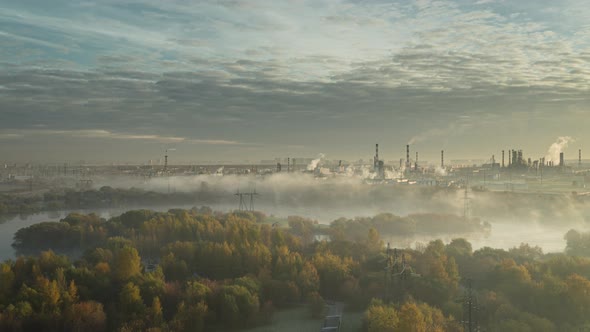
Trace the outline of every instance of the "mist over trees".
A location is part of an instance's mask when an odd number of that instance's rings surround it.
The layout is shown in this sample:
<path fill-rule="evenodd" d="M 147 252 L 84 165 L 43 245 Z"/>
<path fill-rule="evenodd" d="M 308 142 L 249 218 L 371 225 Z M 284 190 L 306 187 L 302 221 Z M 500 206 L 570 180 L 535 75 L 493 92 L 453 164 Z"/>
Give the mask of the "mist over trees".
<path fill-rule="evenodd" d="M 134 208 L 179 205 L 207 205 L 226 210 L 234 208 L 237 204 L 234 194 L 236 189 L 254 185 L 261 194 L 256 201 L 258 207 L 276 215 L 293 215 L 302 214 L 301 207 L 313 212 L 323 223 L 342 217 L 349 218 L 361 215 L 374 215 L 387 211 L 392 211 L 399 215 L 419 214 L 463 214 L 464 190 L 453 187 L 432 187 L 399 185 L 375 186 L 364 183 L 358 178 L 330 178 L 318 180 L 304 174 L 275 174 L 259 178 L 231 175 L 220 177 L 206 175 L 153 178 L 144 182 L 132 177 L 120 177 L 97 182 L 97 189 L 79 190 L 68 188 L 55 189 L 39 194 L 0 194 L 0 217 L 18 214 L 25 214 L 47 211 L 114 208 Z M 558 221 L 571 224 L 585 222 L 585 217 L 590 209 L 589 196 L 571 194 L 548 194 L 482 191 L 472 191 L 470 199 L 472 214 L 490 222 L 519 220 L 525 222 L 539 222 L 549 225 Z"/>
<path fill-rule="evenodd" d="M 478 319 L 479 325 L 489 331 L 577 331 L 586 326 L 590 305 L 587 295 L 590 290 L 590 259 L 580 253 L 544 254 L 541 249 L 524 244 L 509 251 L 484 247 L 474 251 L 468 241 L 459 238 L 445 244 L 438 239 L 415 249 L 403 249 L 404 258 L 415 275 L 401 281 L 396 278 L 393 285 L 386 283 L 385 270 L 388 258 L 380 228 L 385 232 L 396 232 L 421 218 L 381 215 L 365 219 L 336 221 L 328 228 L 302 217 L 292 217 L 281 223 L 262 214 L 246 212 L 222 213 L 206 208 L 189 210 L 176 209 L 161 213 L 145 210 L 133 210 L 106 221 L 94 215 L 71 214 L 60 222 L 24 229 L 15 240 L 15 246 L 35 247 L 28 240 L 38 240 L 38 249 L 58 247 L 84 252 L 76 261 L 49 251 L 0 264 L 0 331 L 218 331 L 267 324 L 275 311 L 304 304 L 308 305 L 310 317 L 322 317 L 325 299 L 345 302 L 347 310 L 364 311 L 363 329 L 367 331 L 461 331 L 464 315 L 462 302 L 465 296 L 467 278 L 471 279 L 480 309 Z M 329 241 L 317 241 L 315 235 L 318 231 L 322 234 L 336 232 Z M 48 237 L 62 238 L 62 242 L 43 241 L 43 234 Z M 572 241 L 581 237 L 568 233 Z"/>

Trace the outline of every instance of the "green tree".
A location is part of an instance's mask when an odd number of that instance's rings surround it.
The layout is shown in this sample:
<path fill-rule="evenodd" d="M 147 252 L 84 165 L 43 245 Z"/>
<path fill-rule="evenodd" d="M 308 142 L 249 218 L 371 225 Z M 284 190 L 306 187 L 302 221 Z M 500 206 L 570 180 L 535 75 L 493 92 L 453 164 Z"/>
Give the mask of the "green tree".
<path fill-rule="evenodd" d="M 367 332 L 385 332 L 406 331 L 397 328 L 399 324 L 399 319 L 398 314 L 395 309 L 391 306 L 384 305 L 381 301 L 377 300 L 373 300 L 365 313 L 364 319 L 364 323 Z"/>
<path fill-rule="evenodd" d="M 121 314 L 123 321 L 135 319 L 142 317 L 146 309 L 145 305 L 141 296 L 139 287 L 132 282 L 128 282 L 128 283 L 124 285 L 119 294 L 119 313 Z"/>
<path fill-rule="evenodd" d="M 178 307 L 175 315 L 170 324 L 171 331 L 190 332 L 199 332 L 206 331 L 205 326 L 205 321 L 208 311 L 208 305 L 202 301 L 195 304 L 186 304 L 185 302 L 181 302 Z"/>
<path fill-rule="evenodd" d="M 10 300 L 14 293 L 15 279 L 15 275 L 11 267 L 8 263 L 2 263 L 0 266 L 0 304 L 6 303 Z"/>
<path fill-rule="evenodd" d="M 125 246 L 115 251 L 114 256 L 113 268 L 114 276 L 117 280 L 124 281 L 129 280 L 130 278 L 140 274 L 141 270 L 141 260 L 138 251 L 134 248 L 130 246 Z"/>

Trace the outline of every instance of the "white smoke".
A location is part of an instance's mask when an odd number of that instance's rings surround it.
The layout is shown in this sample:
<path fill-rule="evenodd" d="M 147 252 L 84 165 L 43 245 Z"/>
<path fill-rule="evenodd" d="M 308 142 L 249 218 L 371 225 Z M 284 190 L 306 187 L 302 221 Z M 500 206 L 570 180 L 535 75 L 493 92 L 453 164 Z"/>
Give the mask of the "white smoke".
<path fill-rule="evenodd" d="M 354 176 L 356 170 L 354 166 L 352 165 L 348 165 L 350 166 L 346 167 L 345 172 L 346 176 L 350 177 Z"/>
<path fill-rule="evenodd" d="M 560 153 L 564 151 L 568 146 L 568 144 L 576 141 L 572 137 L 568 136 L 561 136 L 563 137 L 558 137 L 556 142 L 551 145 L 548 150 L 545 160 L 547 162 L 552 162 L 556 165 L 560 162 Z"/>
<path fill-rule="evenodd" d="M 402 178 L 402 173 L 394 170 L 390 170 L 386 169 L 384 172 L 386 180 L 387 179 L 398 179 Z"/>
<path fill-rule="evenodd" d="M 313 160 L 307 165 L 307 169 L 308 171 L 312 171 L 316 169 L 320 163 L 325 157 L 325 155 L 321 153 L 319 153 L 317 158 Z"/>
<path fill-rule="evenodd" d="M 435 168 L 435 174 L 439 176 L 447 176 L 447 174 L 448 174 L 446 169 L 439 166 Z"/>
<path fill-rule="evenodd" d="M 367 165 L 364 165 L 360 167 L 360 177 L 363 179 L 375 179 L 377 174 L 374 172 L 373 171 L 373 167 L 371 167 Z"/>

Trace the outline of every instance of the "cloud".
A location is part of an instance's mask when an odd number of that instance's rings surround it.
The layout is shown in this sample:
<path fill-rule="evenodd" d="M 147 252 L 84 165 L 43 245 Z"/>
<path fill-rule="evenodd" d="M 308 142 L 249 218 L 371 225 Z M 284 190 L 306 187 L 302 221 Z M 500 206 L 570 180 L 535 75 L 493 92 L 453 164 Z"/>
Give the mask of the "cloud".
<path fill-rule="evenodd" d="M 558 10 L 546 11 L 547 6 L 501 1 L 419 1 L 324 1 L 272 2 L 261 0 L 237 1 L 203 1 L 108 0 L 77 3 L 58 1 L 49 6 L 31 1 L 0 5 L 0 37 L 10 42 L 11 47 L 0 50 L 0 130 L 26 130 L 43 123 L 45 129 L 127 141 L 173 142 L 229 148 L 249 146 L 265 156 L 283 154 L 279 147 L 296 146 L 309 155 L 317 154 L 310 147 L 353 155 L 360 154 L 358 138 L 407 142 L 408 137 L 441 137 L 453 131 L 458 141 L 484 125 L 499 125 L 505 115 L 526 111 L 539 122 L 557 112 L 572 112 L 572 119 L 582 119 L 590 100 L 590 50 L 586 36 L 588 11 L 582 0 L 551 5 Z M 470 114 L 472 126 L 465 127 L 460 117 Z M 555 13 L 568 13 L 572 20 L 560 20 Z M 270 141 L 276 149 L 265 149 Z"/>
<path fill-rule="evenodd" d="M 7 139 L 13 139 L 40 136 L 58 136 L 68 138 L 112 139 L 117 140 L 130 140 L 153 141 L 164 143 L 184 143 L 210 145 L 240 145 L 247 144 L 229 140 L 207 139 L 188 139 L 184 137 L 179 137 L 141 134 L 121 133 L 116 133 L 105 130 L 97 129 L 75 130 L 55 130 L 33 129 L 27 130 L 4 130 L 0 131 L 0 140 Z"/>

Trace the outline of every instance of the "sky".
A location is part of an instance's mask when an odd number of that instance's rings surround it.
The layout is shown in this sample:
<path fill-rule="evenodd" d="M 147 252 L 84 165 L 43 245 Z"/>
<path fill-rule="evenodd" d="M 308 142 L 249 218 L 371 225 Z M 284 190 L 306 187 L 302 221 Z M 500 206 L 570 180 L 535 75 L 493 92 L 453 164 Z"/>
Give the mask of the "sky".
<path fill-rule="evenodd" d="M 165 149 L 175 149 L 169 158 L 179 162 L 260 160 L 278 157 L 314 157 L 322 152 L 329 159 L 370 159 L 378 142 L 384 160 L 400 160 L 409 142 L 424 160 L 436 160 L 443 148 L 448 159 L 488 158 L 509 149 L 521 149 L 533 159 L 543 156 L 558 136 L 574 137 L 566 156 L 575 159 L 578 150 L 590 145 L 590 7 L 585 0 L 454 0 L 299 0 L 279 1 L 257 0 L 78 0 L 0 0 L 0 162 L 48 161 L 145 162 L 163 157 Z"/>

